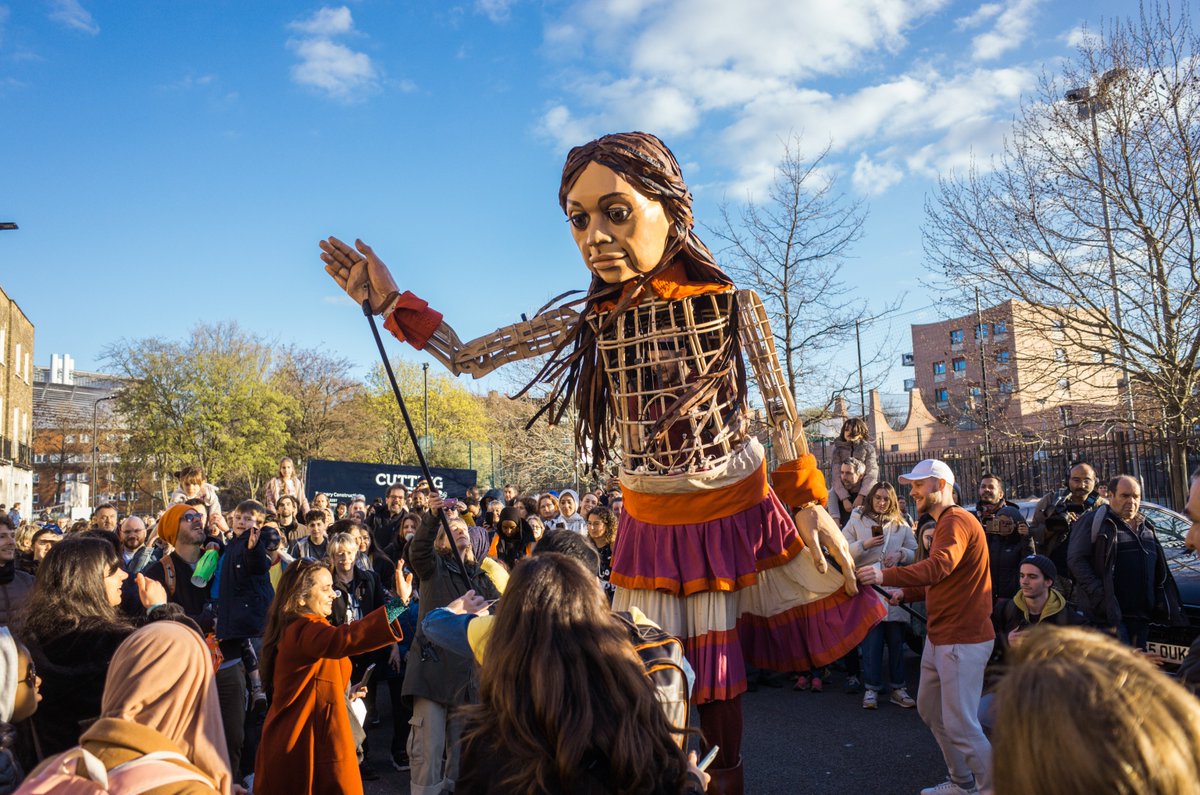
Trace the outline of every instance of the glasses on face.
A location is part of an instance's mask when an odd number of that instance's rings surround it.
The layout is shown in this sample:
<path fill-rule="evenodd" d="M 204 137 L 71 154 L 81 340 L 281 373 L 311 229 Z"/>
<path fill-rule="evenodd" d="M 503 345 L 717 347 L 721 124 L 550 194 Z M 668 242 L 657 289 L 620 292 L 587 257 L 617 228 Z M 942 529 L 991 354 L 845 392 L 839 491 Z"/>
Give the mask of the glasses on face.
<path fill-rule="evenodd" d="M 183 515 L 182 519 L 191 522 L 200 521 L 204 519 L 204 515 L 194 512 L 188 512 Z"/>

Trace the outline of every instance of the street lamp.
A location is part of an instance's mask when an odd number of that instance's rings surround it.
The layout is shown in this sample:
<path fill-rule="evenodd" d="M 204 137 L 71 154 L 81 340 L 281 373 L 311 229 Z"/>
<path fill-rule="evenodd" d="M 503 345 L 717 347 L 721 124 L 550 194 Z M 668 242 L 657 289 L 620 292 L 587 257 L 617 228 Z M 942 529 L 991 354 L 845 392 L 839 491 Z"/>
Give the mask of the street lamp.
<path fill-rule="evenodd" d="M 1065 99 L 1077 109 L 1078 118 L 1090 120 L 1097 171 L 1109 268 L 1110 282 L 1113 297 L 1115 326 L 1119 330 L 1124 328 L 1117 274 L 1109 208 L 1106 194 L 1105 179 L 1099 132 L 1096 117 L 1109 109 L 1108 92 L 1111 86 L 1127 74 L 1127 69 L 1115 68 L 1105 72 L 1098 80 L 1096 93 L 1093 94 L 1090 86 L 1073 89 L 1065 93 Z M 1117 332 L 1117 342 L 1125 387 L 1128 418 L 1132 430 L 1136 418 L 1131 380 L 1129 373 L 1126 348 L 1120 331 Z M 1135 471 L 1140 468 L 1135 457 Z"/>
<path fill-rule="evenodd" d="M 117 396 L 115 394 L 99 398 L 94 402 L 93 409 L 92 461 L 92 478 L 90 499 L 92 512 L 94 515 L 96 504 L 97 482 L 98 438 L 98 407 L 100 402 L 113 399 Z"/>

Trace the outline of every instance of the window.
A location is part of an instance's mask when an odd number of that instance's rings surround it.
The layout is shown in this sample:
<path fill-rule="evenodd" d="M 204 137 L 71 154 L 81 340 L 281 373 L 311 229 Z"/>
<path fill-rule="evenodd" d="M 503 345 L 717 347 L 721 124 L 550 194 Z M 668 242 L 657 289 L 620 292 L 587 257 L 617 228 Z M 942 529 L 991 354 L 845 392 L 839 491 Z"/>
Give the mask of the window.
<path fill-rule="evenodd" d="M 1007 321 L 1000 320 L 1002 321 L 997 321 L 994 325 L 994 334 L 998 335 L 1002 334 L 1006 334 L 1008 332 L 1007 325 Z"/>
<path fill-rule="evenodd" d="M 79 437 L 79 443 L 87 443 L 91 441 L 91 434 L 81 434 Z"/>
<path fill-rule="evenodd" d="M 960 357 L 954 359 L 952 365 L 955 373 L 965 373 L 967 368 L 967 363 L 965 358 Z"/>
<path fill-rule="evenodd" d="M 958 443 L 957 438 L 951 438 L 947 440 L 947 447 L 957 447 Z"/>
<path fill-rule="evenodd" d="M 976 326 L 974 332 L 974 336 L 976 340 L 988 338 L 988 324 L 984 323 Z"/>
<path fill-rule="evenodd" d="M 935 392 L 936 401 L 940 403 L 944 403 L 948 402 L 948 390 L 945 388 L 938 388 Z"/>
<path fill-rule="evenodd" d="M 35 471 L 32 476 L 32 483 L 36 485 L 40 480 L 40 473 Z"/>
<path fill-rule="evenodd" d="M 959 329 L 950 331 L 950 340 L 952 345 L 961 345 L 964 340 L 963 330 Z"/>
<path fill-rule="evenodd" d="M 74 444 L 76 441 L 76 436 L 73 434 L 67 434 L 64 439 L 64 444 Z"/>
<path fill-rule="evenodd" d="M 6 364 L 6 336 L 7 328 L 0 328 L 0 365 Z"/>
<path fill-rule="evenodd" d="M 1056 362 L 1061 363 L 1065 363 L 1067 358 L 1065 349 L 1061 348 L 1054 348 L 1054 358 Z"/>
<path fill-rule="evenodd" d="M 933 373 L 936 375 L 944 375 L 946 372 L 946 364 L 944 360 L 933 363 Z"/>
<path fill-rule="evenodd" d="M 1070 388 L 1070 383 L 1068 379 L 1063 378 L 1058 380 L 1057 385 L 1060 390 L 1064 392 L 1069 392 Z"/>
<path fill-rule="evenodd" d="M 1093 352 L 1092 358 L 1094 363 L 1099 364 L 1104 364 L 1106 361 L 1106 357 L 1105 352 L 1101 351 Z"/>
<path fill-rule="evenodd" d="M 1006 364 L 1010 362 L 1011 358 L 1011 352 L 1007 350 L 1002 350 L 997 352 L 996 357 L 997 363 L 1002 364 Z"/>
<path fill-rule="evenodd" d="M 1011 380 L 1007 379 L 1001 379 L 999 382 L 999 391 L 1003 394 L 1011 394 L 1013 391 L 1013 385 Z"/>
<path fill-rule="evenodd" d="M 978 386 L 972 386 L 970 389 L 970 395 L 974 398 L 978 398 L 982 396 L 982 389 Z"/>

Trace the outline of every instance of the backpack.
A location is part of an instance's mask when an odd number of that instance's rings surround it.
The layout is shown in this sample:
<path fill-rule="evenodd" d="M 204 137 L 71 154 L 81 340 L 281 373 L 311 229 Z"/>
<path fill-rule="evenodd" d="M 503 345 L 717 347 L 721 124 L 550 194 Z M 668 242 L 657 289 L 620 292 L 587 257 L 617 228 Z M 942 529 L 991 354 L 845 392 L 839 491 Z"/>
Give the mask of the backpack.
<path fill-rule="evenodd" d="M 161 560 L 164 571 L 165 587 L 169 600 L 173 598 L 177 587 L 177 575 L 173 559 L 168 553 Z M 204 635 L 203 639 L 212 659 L 214 672 L 218 671 L 224 660 L 224 656 L 220 649 L 218 640 L 214 632 L 210 631 Z"/>
<path fill-rule="evenodd" d="M 188 781 L 198 781 L 212 787 L 212 782 L 202 775 L 167 760 L 174 760 L 190 764 L 182 754 L 166 751 L 152 752 L 108 770 L 97 757 L 79 746 L 49 759 L 41 771 L 28 777 L 16 791 L 16 795 L 98 795 L 102 793 L 116 793 L 120 795 L 138 795 L 163 785 Z"/>
<path fill-rule="evenodd" d="M 672 729 L 672 733 L 680 747 L 684 747 L 691 722 L 690 685 L 681 641 L 655 625 L 635 623 L 631 614 L 627 612 L 614 612 L 615 616 L 626 626 L 631 641 L 644 666 L 655 692 L 656 697 Z"/>

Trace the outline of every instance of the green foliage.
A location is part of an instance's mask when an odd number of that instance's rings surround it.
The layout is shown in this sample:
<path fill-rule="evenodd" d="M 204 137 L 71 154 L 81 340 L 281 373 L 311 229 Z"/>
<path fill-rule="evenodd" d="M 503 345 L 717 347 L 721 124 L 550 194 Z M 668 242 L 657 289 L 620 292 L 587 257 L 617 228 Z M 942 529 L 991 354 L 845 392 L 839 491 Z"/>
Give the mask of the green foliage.
<path fill-rule="evenodd" d="M 151 463 L 161 476 L 166 490 L 168 474 L 189 463 L 203 466 L 209 481 L 238 486 L 256 494 L 273 473 L 287 441 L 286 426 L 297 410 L 297 401 L 283 392 L 271 376 L 272 350 L 262 339 L 241 329 L 236 323 L 197 325 L 184 342 L 154 338 L 118 342 L 105 350 L 104 359 L 115 372 L 132 380 L 117 396 L 117 409 L 128 421 L 131 457 Z"/>

